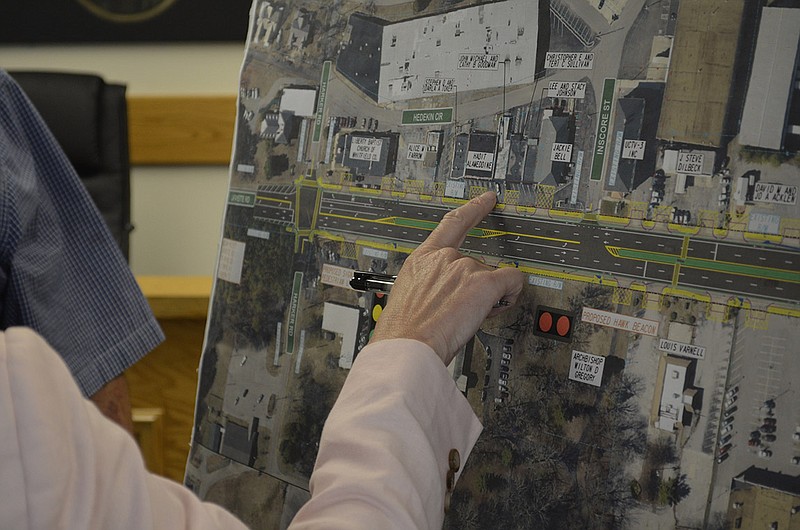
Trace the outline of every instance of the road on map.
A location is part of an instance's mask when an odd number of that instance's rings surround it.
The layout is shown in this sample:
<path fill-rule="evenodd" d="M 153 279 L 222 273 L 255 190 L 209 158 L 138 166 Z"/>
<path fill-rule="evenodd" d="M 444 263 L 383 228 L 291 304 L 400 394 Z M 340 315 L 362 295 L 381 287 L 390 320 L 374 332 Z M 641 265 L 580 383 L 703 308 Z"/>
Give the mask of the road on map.
<path fill-rule="evenodd" d="M 573 269 L 683 286 L 791 302 L 800 298 L 800 266 L 796 252 L 770 247 L 709 241 L 683 236 L 650 233 L 642 231 L 601 227 L 594 223 L 569 223 L 531 218 L 508 213 L 490 215 L 469 236 L 462 247 L 465 251 L 496 257 L 521 264 L 539 263 L 567 270 Z M 449 208 L 441 205 L 408 202 L 382 198 L 323 191 L 317 215 L 316 229 L 412 246 L 421 243 Z"/>

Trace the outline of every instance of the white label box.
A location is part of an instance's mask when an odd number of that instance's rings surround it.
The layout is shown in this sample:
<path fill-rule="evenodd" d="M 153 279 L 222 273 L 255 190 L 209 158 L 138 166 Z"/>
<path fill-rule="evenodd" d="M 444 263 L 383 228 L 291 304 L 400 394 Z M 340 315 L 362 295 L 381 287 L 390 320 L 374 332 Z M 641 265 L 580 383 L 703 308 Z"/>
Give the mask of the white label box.
<path fill-rule="evenodd" d="M 692 153 L 687 153 L 681 152 L 678 157 L 678 161 L 676 166 L 676 170 L 678 173 L 691 174 L 695 174 L 699 175 L 703 173 L 704 154 Z"/>
<path fill-rule="evenodd" d="M 459 54 L 457 69 L 480 70 L 497 70 L 499 62 L 499 55 L 495 54 Z"/>
<path fill-rule="evenodd" d="M 545 67 L 549 69 L 593 69 L 594 53 L 588 52 L 569 53 L 565 52 L 547 52 L 545 60 Z"/>
<path fill-rule="evenodd" d="M 605 363 L 605 357 L 595 355 L 573 350 L 570 366 L 569 379 L 575 381 L 580 382 L 594 386 L 600 387 Z"/>
<path fill-rule="evenodd" d="M 580 82 L 556 81 L 551 81 L 548 85 L 548 97 L 571 99 L 582 99 L 585 97 L 586 87 L 586 82 Z"/>
<path fill-rule="evenodd" d="M 452 93 L 455 91 L 456 87 L 454 78 L 435 78 L 425 78 L 423 82 L 423 93 Z"/>
<path fill-rule="evenodd" d="M 448 179 L 446 183 L 445 190 L 445 197 L 463 198 L 465 194 L 466 186 L 464 181 L 449 180 Z"/>
<path fill-rule="evenodd" d="M 407 146 L 407 160 L 423 160 L 427 147 L 425 144 L 413 143 L 409 143 Z"/>
<path fill-rule="evenodd" d="M 223 238 L 220 253 L 217 271 L 217 278 L 236 284 L 240 284 L 246 245 L 244 242 Z"/>
<path fill-rule="evenodd" d="M 485 171 L 491 171 L 493 167 L 494 157 L 493 153 L 473 151 L 469 151 L 467 156 L 466 165 L 467 168 Z"/>
<path fill-rule="evenodd" d="M 610 327 L 621 330 L 652 336 L 657 336 L 659 324 L 657 321 L 632 317 L 587 307 L 583 307 L 581 320 L 584 322 Z"/>
<path fill-rule="evenodd" d="M 696 359 L 703 359 L 705 354 L 705 347 L 697 346 L 680 342 L 667 339 L 660 339 L 658 347 L 661 351 Z"/>
<path fill-rule="evenodd" d="M 346 288 L 350 289 L 350 281 L 353 277 L 353 270 L 348 268 L 327 264 L 323 264 L 321 275 L 321 282 L 326 285 Z"/>
<path fill-rule="evenodd" d="M 553 143 L 551 153 L 551 161 L 558 162 L 570 162 L 571 158 L 572 150 L 572 144 L 564 143 Z"/>
<path fill-rule="evenodd" d="M 349 155 L 351 159 L 370 161 L 376 161 L 380 160 L 381 148 L 383 143 L 382 139 L 371 138 L 367 137 L 354 137 L 353 136 Z"/>
<path fill-rule="evenodd" d="M 384 250 L 376 249 L 369 247 L 363 247 L 362 251 L 362 255 L 370 257 L 384 260 L 388 259 L 388 252 Z"/>
<path fill-rule="evenodd" d="M 631 140 L 625 139 L 622 150 L 622 158 L 628 159 L 643 160 L 645 152 L 646 142 L 642 140 Z"/>
<path fill-rule="evenodd" d="M 757 182 L 755 186 L 753 197 L 754 202 L 762 202 L 789 205 L 793 205 L 797 203 L 797 186 L 793 185 L 788 185 L 769 183 Z"/>
<path fill-rule="evenodd" d="M 555 279 L 545 277 L 530 275 L 528 281 L 528 283 L 535 286 L 548 288 L 558 290 L 563 290 L 563 281 Z"/>

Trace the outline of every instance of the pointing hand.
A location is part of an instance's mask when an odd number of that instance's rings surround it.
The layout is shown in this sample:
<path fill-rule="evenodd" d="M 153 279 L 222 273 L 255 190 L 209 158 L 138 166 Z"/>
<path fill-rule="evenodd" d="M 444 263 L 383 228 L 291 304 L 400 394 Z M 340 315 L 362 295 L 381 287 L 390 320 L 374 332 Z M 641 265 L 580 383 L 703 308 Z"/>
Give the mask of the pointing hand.
<path fill-rule="evenodd" d="M 523 274 L 515 268 L 493 268 L 458 252 L 470 229 L 477 225 L 496 206 L 495 192 L 487 192 L 445 215 L 441 222 L 421 245 L 405 261 L 392 288 L 387 304 L 376 325 L 372 341 L 397 338 L 415 339 L 429 345 L 447 365 L 472 336 L 487 317 L 508 309 L 522 292 Z M 497 305 L 502 299 L 504 305 Z"/>

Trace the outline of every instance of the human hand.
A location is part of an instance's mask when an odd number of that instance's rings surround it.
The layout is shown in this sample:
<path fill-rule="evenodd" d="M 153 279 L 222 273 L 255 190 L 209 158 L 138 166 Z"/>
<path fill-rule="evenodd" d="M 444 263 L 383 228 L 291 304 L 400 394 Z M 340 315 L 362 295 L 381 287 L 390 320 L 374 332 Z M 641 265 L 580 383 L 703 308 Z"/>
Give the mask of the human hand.
<path fill-rule="evenodd" d="M 496 203 L 495 192 L 487 192 L 458 208 L 447 213 L 439 224 L 422 244 L 407 258 L 394 283 L 387 304 L 375 326 L 372 341 L 399 338 L 415 339 L 428 344 L 447 366 L 459 350 L 476 332 L 486 318 L 508 309 L 522 292 L 523 274 L 515 268 L 493 268 L 470 257 L 463 256 L 458 250 L 470 229 L 477 225 L 492 209 Z M 505 305 L 497 305 L 502 300 Z"/>

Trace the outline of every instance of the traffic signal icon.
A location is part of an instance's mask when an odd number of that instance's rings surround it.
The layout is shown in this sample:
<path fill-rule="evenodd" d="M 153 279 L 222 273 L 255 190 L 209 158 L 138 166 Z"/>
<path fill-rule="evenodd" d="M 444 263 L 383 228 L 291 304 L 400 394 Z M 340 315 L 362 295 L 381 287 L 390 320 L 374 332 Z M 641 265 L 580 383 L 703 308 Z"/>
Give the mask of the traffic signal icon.
<path fill-rule="evenodd" d="M 370 322 L 369 324 L 370 336 L 375 326 L 382 313 L 388 299 L 388 295 L 384 293 L 379 293 L 375 292 L 373 296 L 373 302 L 372 309 L 370 315 Z"/>
<path fill-rule="evenodd" d="M 563 310 L 548 307 L 539 305 L 536 311 L 534 325 L 534 334 L 543 337 L 567 342 L 571 341 L 574 324 L 574 314 Z"/>

